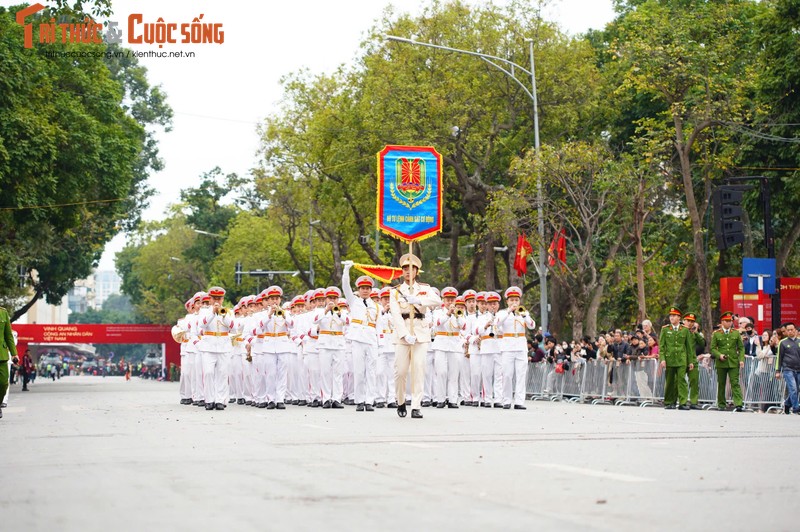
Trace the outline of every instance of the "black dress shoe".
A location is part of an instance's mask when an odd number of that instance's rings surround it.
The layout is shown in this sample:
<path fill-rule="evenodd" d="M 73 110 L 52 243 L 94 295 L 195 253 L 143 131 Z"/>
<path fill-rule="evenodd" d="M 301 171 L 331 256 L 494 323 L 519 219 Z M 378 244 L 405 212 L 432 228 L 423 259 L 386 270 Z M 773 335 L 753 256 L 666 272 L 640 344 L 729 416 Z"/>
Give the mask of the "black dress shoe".
<path fill-rule="evenodd" d="M 469 406 L 467 401 L 461 400 L 459 404 L 461 405 L 459 406 Z"/>
<path fill-rule="evenodd" d="M 411 400 L 406 400 L 405 403 L 406 406 L 410 406 L 411 404 Z"/>
<path fill-rule="evenodd" d="M 194 404 L 199 407 L 204 407 L 205 405 L 205 404 L 204 400 L 201 400 L 194 403 Z"/>
<path fill-rule="evenodd" d="M 273 402 L 269 402 L 265 408 L 271 410 L 276 408 L 276 404 Z"/>
<path fill-rule="evenodd" d="M 684 404 L 677 407 L 678 410 L 682 410 L 686 411 L 690 410 L 689 406 Z"/>
<path fill-rule="evenodd" d="M 383 402 L 378 402 L 375 404 L 375 408 L 385 408 L 386 404 Z"/>
<path fill-rule="evenodd" d="M 453 408 L 458 409 L 459 407 L 460 406 L 454 403 L 448 403 L 448 408 Z"/>
<path fill-rule="evenodd" d="M 237 401 L 237 404 L 240 405 L 245 405 L 246 402 L 245 401 L 243 398 L 239 398 Z"/>
<path fill-rule="evenodd" d="M 344 407 L 341 403 L 337 401 L 333 401 L 331 407 L 334 409 L 343 409 Z"/>
<path fill-rule="evenodd" d="M 743 412 L 745 411 L 743 407 L 741 406 L 737 406 L 731 411 L 736 412 Z"/>
<path fill-rule="evenodd" d="M 248 406 L 252 406 L 254 405 L 254 401 L 245 401 L 245 403 L 244 404 Z"/>
<path fill-rule="evenodd" d="M 356 408 L 356 411 L 359 412 L 360 412 L 365 410 L 365 406 L 364 403 L 359 403 Z"/>
<path fill-rule="evenodd" d="M 526 410 L 527 408 L 526 406 L 522 405 L 514 405 L 514 409 L 517 410 Z"/>
<path fill-rule="evenodd" d="M 205 410 L 213 410 L 215 409 L 215 405 L 212 403 L 204 405 L 205 406 Z"/>
<path fill-rule="evenodd" d="M 503 405 L 503 407 L 501 408 L 506 409 L 510 409 L 511 407 L 511 405 L 509 404 L 507 405 Z"/>
<path fill-rule="evenodd" d="M 227 407 L 226 406 L 225 404 L 217 403 L 216 406 L 216 410 L 223 410 Z"/>
<path fill-rule="evenodd" d="M 236 399 L 234 398 L 230 398 L 228 402 L 230 404 L 235 403 L 236 401 Z"/>
<path fill-rule="evenodd" d="M 474 407 L 479 407 L 480 405 L 481 404 L 477 401 L 475 401 L 471 403 L 471 406 Z"/>
<path fill-rule="evenodd" d="M 258 408 L 264 409 L 262 408 L 267 408 L 267 403 L 258 403 L 255 406 Z"/>
<path fill-rule="evenodd" d="M 429 407 L 431 406 L 431 402 L 429 401 L 422 401 L 421 406 L 424 407 Z"/>
<path fill-rule="evenodd" d="M 440 409 L 445 407 L 446 406 L 444 402 L 441 402 L 436 404 L 436 408 L 438 408 Z"/>
<path fill-rule="evenodd" d="M 280 402 L 276 404 L 276 409 L 284 409 L 286 408 L 284 403 Z"/>
<path fill-rule="evenodd" d="M 702 409 L 699 405 L 695 404 L 690 404 L 689 407 L 692 410 L 702 410 Z"/>
<path fill-rule="evenodd" d="M 669 405 L 666 405 L 664 408 L 669 410 L 676 409 L 676 406 L 673 404 Z"/>
<path fill-rule="evenodd" d="M 387 408 L 397 408 L 398 406 L 399 405 L 395 402 L 390 402 L 387 406 Z"/>
<path fill-rule="evenodd" d="M 325 409 L 330 409 L 331 407 L 331 401 L 329 400 L 327 401 L 326 401 L 322 404 L 322 408 Z"/>
<path fill-rule="evenodd" d="M 310 403 L 308 401 L 304 400 L 298 400 L 296 404 L 298 406 L 306 406 Z M 291 404 L 295 404 L 296 403 L 294 402 Z"/>
<path fill-rule="evenodd" d="M 432 401 L 430 404 L 431 407 L 438 407 L 438 404 L 440 404 L 436 401 Z"/>
<path fill-rule="evenodd" d="M 2 409 L 3 408 L 0 408 L 0 418 L 1 420 L 3 416 Z"/>
<path fill-rule="evenodd" d="M 355 405 L 355 403 L 353 399 L 345 399 L 343 402 L 344 405 L 351 406 Z"/>
<path fill-rule="evenodd" d="M 370 412 L 374 411 L 374 407 L 372 405 L 368 404 L 365 405 L 365 410 L 369 412 Z"/>
<path fill-rule="evenodd" d="M 405 404 L 402 404 L 397 407 L 397 412 L 398 416 L 402 418 L 406 417 L 407 413 L 406 406 Z"/>
<path fill-rule="evenodd" d="M 420 410 L 418 409 L 412 409 L 411 413 L 411 417 L 413 418 L 417 418 L 418 419 L 423 418 L 423 415 L 422 415 Z"/>
<path fill-rule="evenodd" d="M 494 403 L 493 406 L 495 408 L 501 408 L 503 407 L 502 403 Z"/>
<path fill-rule="evenodd" d="M 490 408 L 493 406 L 489 403 L 484 402 L 482 406 L 485 408 Z"/>
<path fill-rule="evenodd" d="M 294 406 L 301 406 L 303 405 L 299 405 L 299 401 L 297 400 L 293 400 L 288 403 Z"/>

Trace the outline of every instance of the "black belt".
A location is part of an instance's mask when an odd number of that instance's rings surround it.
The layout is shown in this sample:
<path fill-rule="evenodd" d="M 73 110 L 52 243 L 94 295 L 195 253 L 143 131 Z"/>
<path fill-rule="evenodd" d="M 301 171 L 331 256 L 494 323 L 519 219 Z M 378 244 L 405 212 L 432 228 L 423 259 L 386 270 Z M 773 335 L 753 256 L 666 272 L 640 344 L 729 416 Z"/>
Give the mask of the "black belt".
<path fill-rule="evenodd" d="M 412 318 L 418 319 L 422 319 L 425 317 L 424 314 L 418 313 L 414 313 Z M 408 319 L 412 316 L 410 313 L 401 313 L 401 317 L 404 319 Z"/>

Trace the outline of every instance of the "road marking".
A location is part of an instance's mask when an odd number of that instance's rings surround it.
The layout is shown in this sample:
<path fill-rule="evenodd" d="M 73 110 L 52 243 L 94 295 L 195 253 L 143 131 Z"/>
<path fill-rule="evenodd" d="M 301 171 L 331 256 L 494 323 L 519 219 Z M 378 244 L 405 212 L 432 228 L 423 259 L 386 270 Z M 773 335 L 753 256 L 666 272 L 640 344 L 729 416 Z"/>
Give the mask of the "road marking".
<path fill-rule="evenodd" d="M 417 448 L 426 449 L 434 449 L 440 447 L 437 445 L 433 445 L 421 443 L 411 442 L 397 441 L 392 442 L 387 442 L 393 445 L 399 445 Z"/>
<path fill-rule="evenodd" d="M 609 472 L 559 464 L 541 464 L 533 463 L 532 466 L 555 470 L 587 476 L 625 482 L 654 482 L 655 479 L 617 473 Z"/>

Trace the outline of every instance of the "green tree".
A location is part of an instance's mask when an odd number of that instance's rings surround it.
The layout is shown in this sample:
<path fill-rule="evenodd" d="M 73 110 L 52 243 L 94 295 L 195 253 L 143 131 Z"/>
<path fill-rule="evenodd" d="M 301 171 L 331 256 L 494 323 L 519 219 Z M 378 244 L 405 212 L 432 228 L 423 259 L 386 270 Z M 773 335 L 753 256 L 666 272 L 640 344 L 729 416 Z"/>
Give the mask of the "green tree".
<path fill-rule="evenodd" d="M 147 173 L 157 162 L 157 149 L 145 127 L 149 125 L 168 125 L 170 115 L 161 92 L 148 86 L 143 70 L 132 61 L 127 67 L 112 71 L 103 59 L 104 44 L 48 44 L 26 49 L 22 46 L 22 27 L 13 20 L 18 7 L 8 11 L 0 8 L 0 130 L 0 187 L 4 192 L 0 200 L 0 238 L 4 243 L 0 256 L 0 297 L 6 306 L 15 309 L 11 317 L 15 320 L 43 296 L 50 303 L 58 303 L 77 279 L 86 277 L 99 259 L 105 244 L 129 221 L 136 221 L 147 194 L 144 184 Z M 76 57 L 45 55 L 45 51 L 93 52 Z M 138 72 L 138 87 L 134 90 L 130 83 L 130 74 Z M 37 30 L 40 15 L 32 20 Z M 20 270 L 25 276 L 20 283 Z"/>

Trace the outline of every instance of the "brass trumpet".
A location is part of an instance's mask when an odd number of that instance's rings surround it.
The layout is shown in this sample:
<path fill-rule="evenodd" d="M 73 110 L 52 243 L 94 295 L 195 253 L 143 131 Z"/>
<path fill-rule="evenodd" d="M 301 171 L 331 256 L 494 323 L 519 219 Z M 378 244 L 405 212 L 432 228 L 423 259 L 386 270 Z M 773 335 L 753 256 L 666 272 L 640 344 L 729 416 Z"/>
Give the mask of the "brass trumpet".
<path fill-rule="evenodd" d="M 339 314 L 341 313 L 341 309 L 339 305 L 335 305 L 331 308 L 331 312 L 334 313 Z"/>
<path fill-rule="evenodd" d="M 464 315 L 464 311 L 461 309 L 456 309 L 455 312 L 455 316 L 457 317 L 461 317 Z"/>
<path fill-rule="evenodd" d="M 222 307 L 217 311 L 218 316 L 219 315 L 224 316 L 228 311 L 226 308 Z"/>
<path fill-rule="evenodd" d="M 274 311 L 274 315 L 278 317 L 284 318 L 285 316 L 285 311 L 283 310 L 284 309 L 279 307 Z"/>
<path fill-rule="evenodd" d="M 515 314 L 519 316 L 527 312 L 527 309 L 523 306 L 519 306 L 514 312 Z"/>

